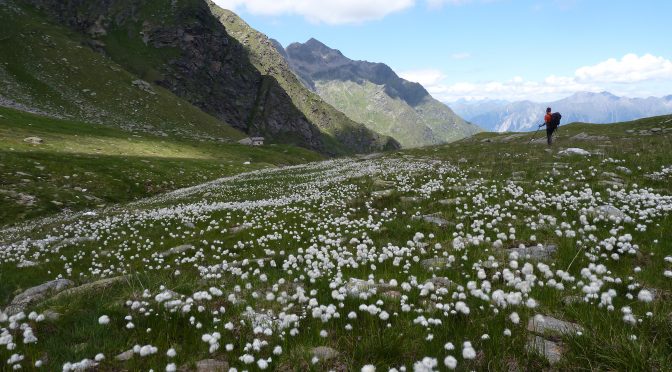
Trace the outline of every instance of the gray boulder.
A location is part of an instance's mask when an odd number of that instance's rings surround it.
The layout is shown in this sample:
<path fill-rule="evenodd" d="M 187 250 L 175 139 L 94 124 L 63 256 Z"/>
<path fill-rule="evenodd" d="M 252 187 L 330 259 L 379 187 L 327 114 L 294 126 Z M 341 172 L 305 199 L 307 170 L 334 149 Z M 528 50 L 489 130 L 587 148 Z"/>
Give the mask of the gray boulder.
<path fill-rule="evenodd" d="M 25 310 L 28 306 L 42 301 L 53 295 L 63 291 L 69 287 L 73 286 L 74 284 L 71 280 L 65 279 L 56 279 L 28 289 L 15 297 L 5 311 L 9 315 L 13 315 Z"/>

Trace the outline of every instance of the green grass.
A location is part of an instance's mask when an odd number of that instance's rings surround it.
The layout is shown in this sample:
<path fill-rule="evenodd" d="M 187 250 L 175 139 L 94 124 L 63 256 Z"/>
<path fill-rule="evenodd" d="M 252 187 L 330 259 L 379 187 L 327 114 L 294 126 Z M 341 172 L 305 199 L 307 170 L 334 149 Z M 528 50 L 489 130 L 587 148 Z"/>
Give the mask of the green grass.
<path fill-rule="evenodd" d="M 315 82 L 317 92 L 325 101 L 344 113 L 354 120 L 365 124 L 370 129 L 397 139 L 405 148 L 433 145 L 455 141 L 467 137 L 481 130 L 477 127 L 466 123 L 456 115 L 445 105 L 427 96 L 422 102 L 415 106 L 411 106 L 399 97 L 393 98 L 386 93 L 384 86 L 374 84 L 368 81 L 361 82 L 330 80 L 319 80 Z"/>
<path fill-rule="evenodd" d="M 0 173 L 2 177 L 0 184 L 0 225 L 12 224 L 23 220 L 69 210 L 74 211 L 112 205 L 243 172 L 282 165 L 290 165 L 323 158 L 308 150 L 286 145 L 257 147 L 154 136 L 139 132 L 134 133 L 103 126 L 68 120 L 58 120 L 8 109 L 0 108 Z M 20 192 L 35 198 L 33 205 L 29 207 L 18 202 Z M 24 142 L 24 138 L 36 136 L 44 140 L 43 144 L 35 145 Z"/>
<path fill-rule="evenodd" d="M 158 85 L 152 85 L 153 94 L 144 91 L 133 85 L 133 81 L 141 78 L 152 82 L 152 63 L 162 58 L 169 59 L 175 56 L 175 51 L 167 48 L 157 49 L 147 49 L 144 45 L 130 44 L 135 38 L 127 40 L 119 35 L 127 30 L 114 29 L 106 39 L 111 55 L 116 58 L 126 57 L 132 59 L 120 61 L 133 67 L 133 73 L 128 72 L 122 65 L 85 45 L 89 39 L 64 27 L 54 24 L 33 8 L 23 4 L 16 13 L 11 6 L 0 6 L 0 49 L 4 50 L 0 57 L 0 75 L 4 83 L 0 86 L 0 95 L 30 108 L 70 119 L 101 124 L 112 127 L 183 138 L 202 139 L 232 142 L 246 135 L 206 113 Z"/>
<path fill-rule="evenodd" d="M 13 353 L 0 347 L 0 357 L 6 360 L 16 351 L 26 356 L 24 370 L 48 353 L 48 370 L 104 352 L 100 370 L 163 370 L 168 362 L 187 367 L 204 358 L 222 359 L 238 369 L 257 370 L 238 358 L 255 339 L 269 343 L 258 352 L 249 351 L 256 359 L 272 357 L 271 370 L 359 370 L 367 363 L 380 369 L 407 367 L 427 356 L 437 358 L 441 369 L 445 355 L 455 355 L 460 370 L 670 370 L 672 350 L 672 282 L 661 273 L 672 268 L 663 258 L 672 255 L 672 216 L 669 211 L 661 216 L 622 225 L 618 235 L 630 233 L 641 254 L 621 256 L 618 261 L 601 257 L 598 262 L 608 266 L 610 277 L 623 279 L 623 283 L 606 283 L 603 288 L 617 290 L 613 313 L 597 306 L 597 302 L 564 304 L 563 297 L 582 295 L 580 283 L 567 281 L 563 291 L 536 284 L 529 293 L 539 307 L 512 306 L 502 309 L 468 294 L 465 300 L 472 313 L 449 315 L 426 308 L 430 297 L 413 288 L 404 303 L 414 305 L 411 312 L 402 311 L 402 302 L 377 294 L 364 301 L 349 297 L 339 301 L 332 296 L 334 277 L 367 279 L 423 282 L 433 276 L 444 276 L 463 286 L 478 280 L 476 267 L 493 255 L 501 268 L 510 264 L 507 255 L 496 250 L 488 240 L 459 251 L 451 247 L 454 236 L 480 235 L 496 240 L 496 233 L 515 228 L 515 242 L 506 240 L 505 247 L 532 240 L 558 245 L 558 253 L 544 262 L 554 271 L 565 270 L 581 281 L 580 271 L 591 262 L 584 254 L 598 244 L 580 245 L 591 233 L 599 241 L 610 236 L 615 222 L 595 221 L 595 230 L 575 236 L 557 236 L 555 229 L 578 231 L 579 216 L 588 199 L 579 199 L 579 191 L 590 187 L 593 196 L 607 202 L 609 191 L 601 172 L 617 172 L 629 191 L 645 187 L 663 195 L 672 195 L 671 180 L 652 180 L 644 176 L 672 163 L 670 132 L 644 136 L 625 132 L 633 129 L 670 128 L 671 115 L 615 125 L 573 124 L 561 127 L 555 144 L 547 153 L 545 144 L 527 144 L 533 133 L 504 141 L 510 134 L 485 133 L 448 145 L 401 151 L 373 160 L 342 160 L 247 175 L 188 193 L 161 195 L 101 212 L 99 216 L 51 221 L 32 220 L 24 229 L 7 231 L 12 241 L 26 242 L 27 248 L 0 256 L 0 303 L 7 303 L 17 292 L 61 275 L 81 284 L 106 276 L 128 274 L 130 279 L 98 293 L 43 302 L 34 306 L 37 311 L 49 309 L 63 314 L 57 322 L 29 322 L 40 342 L 30 345 L 19 344 Z M 567 352 L 556 366 L 526 349 L 527 321 L 537 312 L 580 323 L 585 328 L 583 335 L 562 337 Z M 379 258 L 388 244 L 410 249 L 397 266 L 390 259 L 349 266 L 323 268 L 319 277 L 311 269 L 336 253 L 356 253 L 356 244 L 366 244 L 369 253 Z M 163 286 L 186 296 L 214 286 L 223 289 L 224 296 L 197 303 L 189 314 L 172 313 L 153 299 Z M 247 306 L 259 311 L 285 312 L 301 316 L 297 324 L 269 335 L 256 334 L 244 315 Z M 126 135 L 110 133 L 105 137 L 123 142 L 127 151 L 165 151 L 173 157 L 178 149 L 202 160 L 217 156 L 215 148 L 170 144 L 153 149 L 154 137 L 143 137 L 142 147 L 122 141 Z M 297 285 L 321 305 L 333 304 L 340 317 L 324 322 L 312 317 L 307 302 L 267 300 L 267 293 L 297 295 Z M 28 244 L 27 239 L 94 233 L 97 240 L 64 245 L 58 252 Z M 113 356 L 136 345 L 152 344 L 160 349 L 156 355 L 119 363 Z M 633 283 L 660 290 L 662 294 L 649 304 L 624 297 Z M 530 195 L 560 195 L 566 191 L 578 197 L 575 205 L 564 200 L 559 210 L 553 202 L 543 205 L 526 198 Z M 81 138 L 80 151 L 89 151 L 88 137 L 73 139 L 78 129 L 65 136 L 66 125 L 52 133 L 42 128 L 46 146 L 58 136 L 68 137 L 72 147 Z M 329 345 L 340 353 L 334 360 L 312 364 L 310 348 Z M 455 257 L 454 265 L 428 271 L 412 258 Z M 223 263 L 247 259 L 275 259 L 276 266 L 267 261 L 262 268 L 255 263 L 230 271 L 216 271 Z M 414 213 L 437 213 L 455 224 L 444 228 L 411 218 Z M 371 198 L 376 177 L 396 182 L 390 197 Z M 195 250 L 161 260 L 155 254 L 183 243 L 194 244 Z M 210 353 L 200 336 L 215 331 L 222 333 L 220 350 Z M 602 153 L 587 157 L 559 157 L 558 151 L 569 146 Z M 391 315 L 388 321 L 358 310 L 360 304 L 376 304 Z M 621 308 L 628 305 L 642 322 L 634 327 L 622 322 Z M 472 361 L 461 358 L 462 342 L 470 340 L 478 354 Z M 485 270 L 493 290 L 515 291 L 502 281 L 491 278 L 496 269 Z M 424 252 L 407 244 L 418 231 L 424 234 Z M 16 268 L 16 261 L 23 255 L 39 264 L 31 269 Z M 569 139 L 580 133 L 609 137 L 599 141 L 577 141 Z M 424 326 L 413 323 L 419 315 L 441 320 L 441 324 Z M 433 302 L 454 304 L 453 288 L 446 295 L 434 294 Z M 268 149 L 235 148 L 235 152 L 266 150 L 272 160 L 280 154 Z M 426 199 L 417 190 L 423 185 L 437 186 Z M 108 326 L 99 326 L 96 319 L 105 313 L 113 320 Z M 526 171 L 515 183 L 519 187 L 507 186 L 514 172 Z M 177 349 L 178 355 L 173 361 L 164 355 L 169 346 Z M 438 200 L 460 197 L 458 205 L 442 205 Z M 507 318 L 513 310 L 521 316 L 520 324 L 514 324 Z M 128 301 L 140 301 L 144 312 L 124 305 Z M 541 217 L 558 219 L 556 225 L 538 224 Z M 419 202 L 402 202 L 401 196 L 420 196 Z M 126 315 L 132 315 L 135 328 L 126 330 Z M 304 258 L 284 268 L 291 255 Z M 49 151 L 61 156 L 68 153 L 59 146 Z M 627 176 L 615 167 L 627 166 L 633 173 Z M 277 344 L 284 350 L 280 356 L 270 353 Z M 247 223 L 252 227 L 238 231 L 230 228 Z M 452 342 L 457 350 L 445 351 L 445 342 Z M 455 184 L 474 188 L 469 191 L 451 188 Z M 648 225 L 646 231 L 636 231 L 637 223 Z M 245 303 L 229 302 L 230 293 Z M 300 332 L 293 337 L 288 333 L 295 325 Z M 356 311 L 358 319 L 347 319 L 350 311 Z M 478 221 L 493 223 L 493 227 L 473 224 Z M 270 200 L 283 200 L 278 205 L 264 203 Z M 233 351 L 224 351 L 225 344 L 233 344 Z M 24 129 L 17 126 L 5 134 Z M 309 194 L 316 198 L 295 199 Z M 223 305 L 225 313 L 214 314 Z M 512 336 L 503 336 L 507 327 Z"/>

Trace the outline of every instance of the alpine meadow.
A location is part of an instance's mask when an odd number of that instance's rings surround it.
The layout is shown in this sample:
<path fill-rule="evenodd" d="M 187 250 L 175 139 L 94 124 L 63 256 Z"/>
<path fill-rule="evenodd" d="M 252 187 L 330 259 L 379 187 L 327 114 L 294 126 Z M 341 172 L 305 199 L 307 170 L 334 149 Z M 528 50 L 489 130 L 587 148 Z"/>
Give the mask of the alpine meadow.
<path fill-rule="evenodd" d="M 626 1 L 606 10 L 588 2 L 376 0 L 347 1 L 183 0 L 0 0 L 0 371 L 418 371 L 672 371 L 672 91 L 672 53 L 648 43 L 636 31 L 614 43 L 581 17 L 605 13 L 611 32 L 632 17 L 662 17 L 672 6 L 662 1 L 655 6 Z M 577 45 L 562 62 L 550 61 L 546 51 L 535 60 L 541 36 Z M 569 18 L 566 30 L 524 26 L 528 19 L 549 12 Z M 640 32 L 672 34 L 669 22 L 649 22 Z M 515 41 L 504 54 L 500 37 Z M 460 34 L 467 19 L 477 31 Z M 508 27 L 495 28 L 506 15 Z"/>

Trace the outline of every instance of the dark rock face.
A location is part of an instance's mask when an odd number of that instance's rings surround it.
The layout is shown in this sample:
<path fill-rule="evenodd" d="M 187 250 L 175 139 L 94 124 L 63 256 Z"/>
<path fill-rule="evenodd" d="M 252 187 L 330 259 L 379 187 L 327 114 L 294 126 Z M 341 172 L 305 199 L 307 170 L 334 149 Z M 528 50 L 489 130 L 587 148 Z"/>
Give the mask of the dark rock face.
<path fill-rule="evenodd" d="M 291 99 L 272 77 L 263 75 L 251 64 L 244 47 L 226 33 L 225 29 L 212 14 L 206 1 L 174 2 L 166 0 L 164 5 L 157 8 L 157 3 L 144 0 L 108 0 L 96 1 L 76 0 L 64 2 L 52 0 L 28 0 L 34 5 L 59 22 L 79 32 L 89 40 L 84 43 L 105 54 L 145 80 L 152 81 L 166 88 L 210 114 L 231 125 L 252 135 L 264 136 L 275 142 L 292 143 L 319 151 L 324 150 L 323 135 L 296 107 Z"/>
<path fill-rule="evenodd" d="M 290 65 L 310 87 L 314 89 L 314 80 L 338 80 L 360 82 L 366 80 L 378 85 L 384 85 L 386 94 L 394 98 L 399 98 L 405 101 L 411 106 L 415 106 L 430 94 L 419 84 L 402 79 L 388 66 L 382 63 L 374 63 L 363 61 L 353 61 L 346 57 L 338 50 L 330 48 L 319 41 L 312 38 L 305 43 L 293 43 L 287 47 L 286 52 Z"/>

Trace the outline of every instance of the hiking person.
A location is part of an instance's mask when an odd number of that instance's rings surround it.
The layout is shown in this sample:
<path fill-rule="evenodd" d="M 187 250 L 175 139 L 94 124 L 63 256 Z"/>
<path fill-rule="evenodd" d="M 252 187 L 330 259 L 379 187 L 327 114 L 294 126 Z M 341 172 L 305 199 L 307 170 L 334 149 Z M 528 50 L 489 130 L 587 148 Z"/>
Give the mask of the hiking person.
<path fill-rule="evenodd" d="M 553 114 L 551 114 L 552 109 L 549 106 L 546 110 L 546 113 L 544 119 L 544 123 L 540 126 L 546 126 L 547 140 L 547 144 L 550 146 L 552 143 L 552 136 L 554 132 L 559 124 L 559 123 L 556 124 L 553 119 Z"/>

